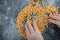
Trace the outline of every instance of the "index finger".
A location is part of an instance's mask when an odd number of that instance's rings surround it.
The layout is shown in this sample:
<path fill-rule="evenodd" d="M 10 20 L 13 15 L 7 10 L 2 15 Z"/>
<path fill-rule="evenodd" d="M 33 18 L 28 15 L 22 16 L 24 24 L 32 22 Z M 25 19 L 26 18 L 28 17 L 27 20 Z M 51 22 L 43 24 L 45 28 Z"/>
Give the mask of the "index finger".
<path fill-rule="evenodd" d="M 34 31 L 32 26 L 27 20 L 27 24 L 28 30 L 31 32 L 29 33 L 34 33 Z"/>
<path fill-rule="evenodd" d="M 37 26 L 37 24 L 34 20 L 33 22 L 33 26 L 36 33 L 39 33 L 40 32 Z"/>
<path fill-rule="evenodd" d="M 49 14 L 50 18 L 60 21 L 60 17 L 56 15 L 50 15 Z"/>
<path fill-rule="evenodd" d="M 60 17 L 60 14 L 55 14 L 55 15 Z"/>

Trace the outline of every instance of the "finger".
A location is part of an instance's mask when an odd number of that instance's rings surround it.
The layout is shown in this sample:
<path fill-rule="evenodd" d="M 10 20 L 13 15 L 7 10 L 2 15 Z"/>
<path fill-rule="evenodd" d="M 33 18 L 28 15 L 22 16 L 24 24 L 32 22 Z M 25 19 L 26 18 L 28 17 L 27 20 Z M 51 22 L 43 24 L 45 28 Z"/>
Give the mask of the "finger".
<path fill-rule="evenodd" d="M 37 25 L 38 24 L 34 21 L 33 20 L 33 25 L 35 32 L 39 34 L 40 36 L 41 34 L 41 33 L 38 28 Z"/>
<path fill-rule="evenodd" d="M 34 31 L 32 26 L 27 20 L 27 24 L 28 30 L 31 32 L 29 33 L 34 33 Z"/>
<path fill-rule="evenodd" d="M 55 15 L 60 17 L 60 14 L 55 14 Z"/>
<path fill-rule="evenodd" d="M 55 20 L 49 19 L 49 23 L 50 22 L 57 25 L 60 24 L 60 22 Z"/>
<path fill-rule="evenodd" d="M 60 21 L 60 17 L 55 15 L 50 15 L 50 18 Z"/>
<path fill-rule="evenodd" d="M 25 40 L 30 40 L 30 36 L 29 38 L 26 34 L 26 38 L 28 39 Z"/>
<path fill-rule="evenodd" d="M 27 36 L 25 37 L 30 38 L 30 33 L 27 27 L 27 25 L 25 25 L 26 31 L 25 29 L 26 35 Z"/>
<path fill-rule="evenodd" d="M 35 31 L 39 31 L 39 30 L 35 21 L 33 21 L 33 26 Z"/>
<path fill-rule="evenodd" d="M 39 34 L 36 36 L 39 36 L 41 40 L 43 40 L 43 39 L 42 35 L 37 26 L 37 24 L 34 20 L 33 22 L 33 26 L 36 33 L 37 34 Z"/>

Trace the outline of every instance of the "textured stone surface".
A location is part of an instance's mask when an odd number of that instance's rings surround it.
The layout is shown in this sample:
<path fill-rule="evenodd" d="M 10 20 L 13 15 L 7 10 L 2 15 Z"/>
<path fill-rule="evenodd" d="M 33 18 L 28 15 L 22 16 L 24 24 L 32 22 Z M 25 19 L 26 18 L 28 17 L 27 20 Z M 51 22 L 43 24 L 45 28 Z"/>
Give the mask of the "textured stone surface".
<path fill-rule="evenodd" d="M 15 20 L 19 11 L 27 4 L 29 0 L 0 0 L 0 40 L 24 40 L 17 32 L 17 30 L 15 24 L 16 23 Z M 45 40 L 60 40 L 57 38 L 60 38 L 58 34 L 60 33 L 60 31 L 57 30 L 55 29 L 58 29 L 59 28 L 55 28 L 54 25 L 49 24 L 49 26 L 46 30 L 45 28 L 45 31 L 43 35 Z M 51 0 L 49 4 L 48 5 L 52 5 L 58 7 L 60 7 L 60 0 Z M 52 32 L 51 29 L 54 29 L 56 30 L 55 32 Z M 47 5 L 46 3 L 44 4 Z"/>

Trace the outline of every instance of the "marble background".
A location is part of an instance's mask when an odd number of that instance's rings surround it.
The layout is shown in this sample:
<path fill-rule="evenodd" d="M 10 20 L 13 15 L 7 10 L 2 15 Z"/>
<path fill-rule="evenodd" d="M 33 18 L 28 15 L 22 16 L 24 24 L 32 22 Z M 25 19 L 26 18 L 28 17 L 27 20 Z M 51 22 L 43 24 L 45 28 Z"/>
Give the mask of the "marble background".
<path fill-rule="evenodd" d="M 20 37 L 22 36 L 18 34 L 15 24 L 16 23 L 15 20 L 19 11 L 26 5 L 28 5 L 26 4 L 30 1 L 28 0 L 0 0 L 0 40 L 24 40 L 24 38 Z M 48 24 L 50 25 L 46 30 L 45 28 L 45 32 L 43 34 L 45 40 L 59 40 L 60 36 L 58 35 L 60 32 L 60 31 L 56 30 L 57 29 L 59 28 L 55 27 L 57 28 L 53 27 L 57 25 Z M 52 5 L 58 7 L 60 7 L 60 0 L 50 0 L 49 4 L 48 5 Z M 50 31 L 53 29 L 57 31 L 54 32 Z M 46 3 L 45 1 L 45 5 L 47 5 Z"/>

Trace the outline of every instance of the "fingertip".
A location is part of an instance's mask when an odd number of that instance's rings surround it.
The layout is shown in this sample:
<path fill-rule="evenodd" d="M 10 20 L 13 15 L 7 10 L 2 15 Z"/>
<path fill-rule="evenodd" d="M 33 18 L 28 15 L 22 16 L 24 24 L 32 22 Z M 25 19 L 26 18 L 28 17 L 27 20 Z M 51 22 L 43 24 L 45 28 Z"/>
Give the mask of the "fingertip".
<path fill-rule="evenodd" d="M 28 24 L 28 21 L 26 21 L 26 24 Z"/>
<path fill-rule="evenodd" d="M 50 24 L 51 23 L 56 24 L 56 21 L 55 20 L 49 19 Z"/>
<path fill-rule="evenodd" d="M 27 20 L 26 24 L 29 28 L 30 23 L 30 21 L 29 23 Z"/>
<path fill-rule="evenodd" d="M 52 22 L 51 18 L 50 20 L 49 18 L 49 22 Z"/>
<path fill-rule="evenodd" d="M 49 15 L 49 17 L 52 17 L 54 15 Z"/>
<path fill-rule="evenodd" d="M 54 23 L 52 19 L 49 19 L 49 23 Z"/>
<path fill-rule="evenodd" d="M 48 15 L 51 16 L 51 15 L 52 14 Z"/>
<path fill-rule="evenodd" d="M 33 27 L 36 27 L 37 25 L 37 24 L 34 20 L 33 22 Z"/>

